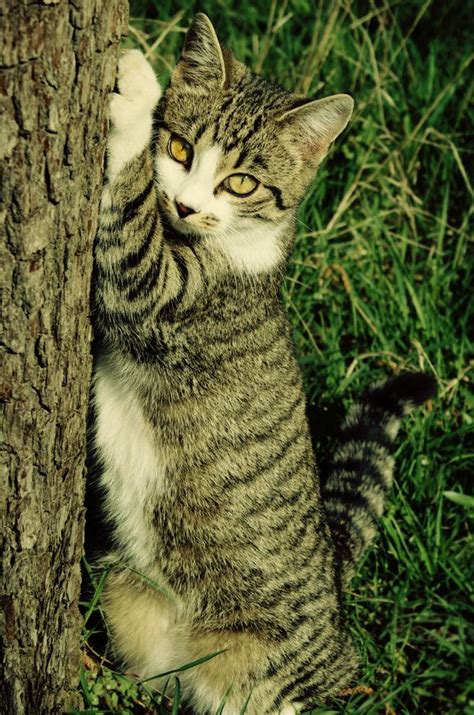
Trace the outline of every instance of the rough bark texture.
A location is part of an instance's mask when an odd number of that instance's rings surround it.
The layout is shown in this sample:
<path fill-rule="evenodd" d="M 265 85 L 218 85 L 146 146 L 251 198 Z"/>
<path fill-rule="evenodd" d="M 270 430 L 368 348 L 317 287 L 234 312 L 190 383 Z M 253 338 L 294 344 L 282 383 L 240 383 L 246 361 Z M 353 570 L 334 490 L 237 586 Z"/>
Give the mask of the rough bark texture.
<path fill-rule="evenodd" d="M 80 559 L 82 551 L 85 431 L 88 390 L 91 369 L 89 299 L 93 238 L 96 228 L 107 124 L 107 96 L 115 80 L 118 41 L 126 26 L 128 3 L 124 0 L 47 0 L 36 2 L 9 0 L 3 7 L 3 45 L 0 69 L 0 157 L 2 161 L 2 204 L 0 208 L 3 330 L 0 399 L 2 410 L 1 467 L 5 498 L 3 538 L 3 594 L 4 634 L 2 711 L 11 715 L 19 713 L 63 713 L 81 704 L 76 689 L 78 681 L 80 619 L 77 606 L 80 586 Z"/>

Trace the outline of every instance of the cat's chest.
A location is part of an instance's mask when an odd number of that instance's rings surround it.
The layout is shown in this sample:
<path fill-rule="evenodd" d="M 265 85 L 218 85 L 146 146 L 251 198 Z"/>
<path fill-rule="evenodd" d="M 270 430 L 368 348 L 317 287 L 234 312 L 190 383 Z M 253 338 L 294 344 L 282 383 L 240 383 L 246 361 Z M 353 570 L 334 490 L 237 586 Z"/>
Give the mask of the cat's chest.
<path fill-rule="evenodd" d="M 105 509 L 112 522 L 115 534 L 129 555 L 144 566 L 154 549 L 154 539 L 152 525 L 152 506 L 157 496 L 163 491 L 166 473 L 165 456 L 157 438 L 143 412 L 138 396 L 130 385 L 109 365 L 98 365 L 95 376 L 96 437 L 95 442 L 103 466 L 101 481 L 105 494 Z"/>

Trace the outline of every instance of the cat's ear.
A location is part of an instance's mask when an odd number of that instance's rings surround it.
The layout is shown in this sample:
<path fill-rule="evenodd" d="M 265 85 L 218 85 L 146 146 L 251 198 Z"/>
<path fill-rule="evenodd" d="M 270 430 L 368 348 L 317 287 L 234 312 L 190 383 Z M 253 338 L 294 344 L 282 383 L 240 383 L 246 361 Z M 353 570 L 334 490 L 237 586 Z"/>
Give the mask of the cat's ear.
<path fill-rule="evenodd" d="M 353 98 L 346 94 L 338 94 L 318 100 L 299 101 L 296 105 L 277 118 L 284 132 L 289 138 L 295 149 L 299 147 L 304 158 L 309 160 L 317 165 L 325 157 L 330 145 L 345 128 L 352 114 L 354 103 Z"/>
<path fill-rule="evenodd" d="M 205 14 L 199 12 L 195 17 L 187 33 L 183 50 L 179 61 L 172 74 L 172 82 L 183 82 L 196 88 L 206 86 L 210 83 L 217 83 L 221 86 L 225 85 L 226 72 L 223 54 L 217 35 L 211 22 Z"/>

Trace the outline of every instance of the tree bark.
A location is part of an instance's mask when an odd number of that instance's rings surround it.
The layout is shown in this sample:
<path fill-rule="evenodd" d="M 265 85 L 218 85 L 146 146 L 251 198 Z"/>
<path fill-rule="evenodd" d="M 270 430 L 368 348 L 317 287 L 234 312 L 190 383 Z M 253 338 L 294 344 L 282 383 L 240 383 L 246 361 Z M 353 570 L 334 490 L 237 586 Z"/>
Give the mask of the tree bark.
<path fill-rule="evenodd" d="M 0 399 L 2 409 L 1 466 L 5 494 L 2 562 L 4 578 L 2 712 L 13 714 L 63 713 L 82 705 L 78 694 L 80 618 L 78 608 L 83 531 L 84 466 L 86 417 L 91 367 L 89 301 L 93 238 L 96 230 L 107 126 L 107 97 L 115 81 L 118 42 L 126 27 L 128 8 L 126 0 L 46 0 L 39 2 L 8 0 L 3 11 L 3 46 L 0 68 L 0 157 L 2 161 L 2 204 L 0 208 L 3 330 Z"/>

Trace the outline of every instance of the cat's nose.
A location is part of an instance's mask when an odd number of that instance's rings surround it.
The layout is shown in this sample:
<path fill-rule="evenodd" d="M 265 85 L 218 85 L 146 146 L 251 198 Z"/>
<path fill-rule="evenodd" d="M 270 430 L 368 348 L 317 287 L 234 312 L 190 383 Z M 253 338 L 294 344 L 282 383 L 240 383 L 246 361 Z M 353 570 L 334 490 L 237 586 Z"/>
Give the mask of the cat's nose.
<path fill-rule="evenodd" d="M 196 210 L 177 201 L 175 201 L 176 208 L 179 216 L 181 218 L 185 218 L 189 215 L 196 213 Z"/>

